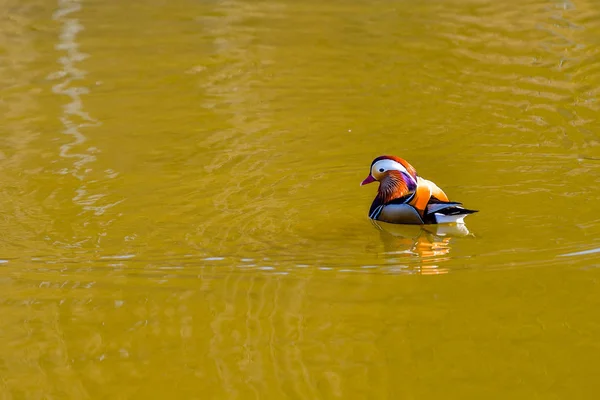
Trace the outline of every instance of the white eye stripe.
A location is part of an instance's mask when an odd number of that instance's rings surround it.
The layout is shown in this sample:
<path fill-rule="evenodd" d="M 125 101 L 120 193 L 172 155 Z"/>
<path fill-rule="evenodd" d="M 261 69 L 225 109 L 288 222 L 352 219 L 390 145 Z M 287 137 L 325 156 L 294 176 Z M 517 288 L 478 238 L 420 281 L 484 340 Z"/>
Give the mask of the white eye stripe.
<path fill-rule="evenodd" d="M 372 170 L 372 174 L 373 174 L 380 171 L 378 170 L 382 168 L 386 171 L 389 170 L 395 170 L 403 172 L 410 176 L 410 174 L 403 165 L 393 160 L 385 159 L 383 160 L 378 161 L 374 164 L 373 165 Z"/>

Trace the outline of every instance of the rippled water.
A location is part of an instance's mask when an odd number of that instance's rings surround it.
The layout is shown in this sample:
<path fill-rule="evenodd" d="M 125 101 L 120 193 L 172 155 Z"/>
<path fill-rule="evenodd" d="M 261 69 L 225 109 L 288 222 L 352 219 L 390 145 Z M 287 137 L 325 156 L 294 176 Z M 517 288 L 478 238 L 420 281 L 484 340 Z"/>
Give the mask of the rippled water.
<path fill-rule="evenodd" d="M 0 392 L 3 398 L 391 398 L 588 398 L 599 390 L 595 377 L 600 329 L 593 313 L 600 302 L 597 285 L 600 254 L 600 127 L 597 116 L 600 81 L 600 9 L 592 1 L 331 1 L 157 1 L 135 2 L 60 0 L 56 2 L 0 0 L 0 195 L 1 267 Z M 373 157 L 391 153 L 408 159 L 424 177 L 435 181 L 454 200 L 481 211 L 467 219 L 468 230 L 374 224 L 366 217 L 375 186 L 359 187 Z"/>

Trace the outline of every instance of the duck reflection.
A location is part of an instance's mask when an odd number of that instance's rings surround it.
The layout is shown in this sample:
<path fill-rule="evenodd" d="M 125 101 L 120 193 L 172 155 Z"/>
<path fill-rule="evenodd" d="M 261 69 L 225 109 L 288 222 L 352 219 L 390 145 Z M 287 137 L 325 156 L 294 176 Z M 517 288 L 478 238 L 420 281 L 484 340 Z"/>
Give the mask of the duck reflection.
<path fill-rule="evenodd" d="M 450 258 L 452 238 L 470 236 L 468 228 L 464 224 L 422 225 L 412 225 L 390 224 L 372 220 L 373 224 L 380 232 L 384 247 L 384 252 L 388 263 L 393 264 L 392 271 L 424 274 L 444 274 L 450 271 L 445 268 L 439 266 Z"/>

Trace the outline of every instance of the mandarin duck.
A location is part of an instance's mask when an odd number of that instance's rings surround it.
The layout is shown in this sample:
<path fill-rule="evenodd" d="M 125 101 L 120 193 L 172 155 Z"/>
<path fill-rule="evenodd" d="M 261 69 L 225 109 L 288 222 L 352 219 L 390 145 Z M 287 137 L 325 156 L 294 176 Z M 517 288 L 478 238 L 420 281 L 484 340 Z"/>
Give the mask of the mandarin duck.
<path fill-rule="evenodd" d="M 463 208 L 461 203 L 449 201 L 448 197 L 436 184 L 417 175 L 416 169 L 405 160 L 394 156 L 379 156 L 372 161 L 369 175 L 362 182 L 360 186 L 379 181 L 378 192 L 369 210 L 369 219 L 398 224 L 432 224 L 455 223 L 460 224 L 464 223 L 464 217 L 478 211 Z"/>

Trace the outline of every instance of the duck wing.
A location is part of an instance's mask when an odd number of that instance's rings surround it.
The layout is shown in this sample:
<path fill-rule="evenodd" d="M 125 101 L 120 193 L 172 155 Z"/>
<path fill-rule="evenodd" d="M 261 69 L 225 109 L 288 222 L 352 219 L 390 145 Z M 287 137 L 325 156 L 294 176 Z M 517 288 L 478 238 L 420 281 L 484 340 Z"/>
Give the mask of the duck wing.
<path fill-rule="evenodd" d="M 456 202 L 442 201 L 432 197 L 426 208 L 423 219 L 424 219 L 425 223 L 463 223 L 464 217 L 470 214 L 472 214 L 479 211 L 463 208 L 462 203 Z"/>
<path fill-rule="evenodd" d="M 446 194 L 434 183 L 421 177 L 417 177 L 417 188 L 414 197 L 408 202 L 417 209 L 419 213 L 423 216 L 425 215 L 427 206 L 430 202 L 432 198 L 442 201 L 448 202 L 449 200 Z"/>

